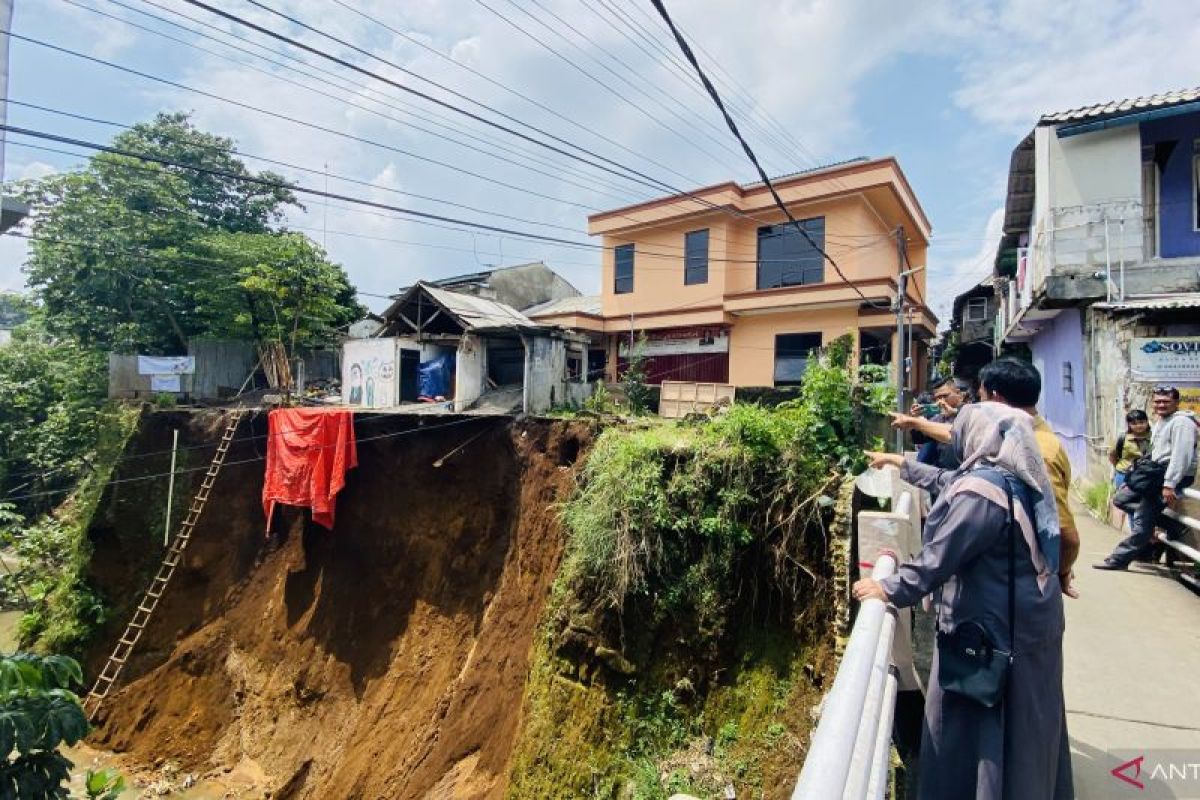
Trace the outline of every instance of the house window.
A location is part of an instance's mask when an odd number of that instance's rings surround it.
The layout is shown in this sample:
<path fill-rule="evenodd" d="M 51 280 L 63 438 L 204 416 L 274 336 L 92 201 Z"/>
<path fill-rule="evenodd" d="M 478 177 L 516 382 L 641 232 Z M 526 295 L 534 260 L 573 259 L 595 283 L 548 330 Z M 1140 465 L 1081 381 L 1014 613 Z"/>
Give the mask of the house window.
<path fill-rule="evenodd" d="M 774 382 L 775 386 L 795 386 L 801 383 L 811 353 L 822 346 L 822 337 L 820 333 L 777 334 L 775 342 Z"/>
<path fill-rule="evenodd" d="M 1062 388 L 1064 392 L 1073 393 L 1073 363 L 1065 360 L 1062 364 Z"/>
<path fill-rule="evenodd" d="M 989 309 L 989 298 L 985 297 L 978 297 L 976 298 L 970 298 L 967 303 L 966 314 L 966 322 L 983 322 L 987 320 Z"/>
<path fill-rule="evenodd" d="M 633 292 L 634 249 L 634 244 L 618 245 L 614 250 L 614 293 L 618 294 L 629 293 Z"/>
<path fill-rule="evenodd" d="M 583 372 L 583 359 L 582 354 L 576 354 L 572 353 L 567 355 L 566 364 L 567 381 L 576 383 L 584 381 Z"/>
<path fill-rule="evenodd" d="M 1193 141 L 1193 156 L 1192 163 L 1193 185 L 1193 221 L 1195 230 L 1200 231 L 1200 138 Z"/>
<path fill-rule="evenodd" d="M 709 233 L 707 229 L 685 233 L 685 285 L 703 284 L 708 282 L 708 267 Z"/>
<path fill-rule="evenodd" d="M 759 227 L 758 232 L 758 250 L 757 289 L 764 289 L 824 282 L 824 259 L 821 251 L 824 247 L 825 221 L 824 216 L 799 221 L 799 225 L 808 234 L 807 238 L 791 223 Z"/>

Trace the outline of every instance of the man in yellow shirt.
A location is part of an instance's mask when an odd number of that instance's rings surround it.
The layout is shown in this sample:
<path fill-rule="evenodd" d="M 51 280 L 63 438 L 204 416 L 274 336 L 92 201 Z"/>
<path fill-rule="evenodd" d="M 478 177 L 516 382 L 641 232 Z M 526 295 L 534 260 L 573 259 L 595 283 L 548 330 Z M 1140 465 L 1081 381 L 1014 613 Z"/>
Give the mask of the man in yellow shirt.
<path fill-rule="evenodd" d="M 1063 592 L 1071 597 L 1079 596 L 1071 584 L 1074 576 L 1072 568 L 1080 550 L 1080 538 L 1068 499 L 1071 480 L 1071 466 L 1065 450 L 1051 427 L 1038 413 L 1036 407 L 1041 391 L 1041 376 L 1031 363 L 1012 357 L 1005 357 L 989 363 L 979 374 L 981 400 L 999 402 L 1018 408 L 1032 416 L 1035 435 L 1054 491 L 1061 532 L 1059 575 Z M 930 438 L 944 442 L 951 441 L 952 425 L 899 414 L 893 414 L 893 427 L 919 430 Z"/>

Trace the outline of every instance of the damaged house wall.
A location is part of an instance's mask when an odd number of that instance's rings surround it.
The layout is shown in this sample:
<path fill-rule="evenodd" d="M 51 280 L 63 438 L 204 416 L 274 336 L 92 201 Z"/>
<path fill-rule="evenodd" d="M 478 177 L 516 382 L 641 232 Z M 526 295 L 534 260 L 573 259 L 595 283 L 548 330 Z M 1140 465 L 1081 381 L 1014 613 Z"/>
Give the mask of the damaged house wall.
<path fill-rule="evenodd" d="M 465 410 L 482 395 L 486 387 L 487 363 L 487 350 L 480 338 L 472 334 L 464 334 L 460 341 L 456 356 L 454 410 L 459 411 Z"/>

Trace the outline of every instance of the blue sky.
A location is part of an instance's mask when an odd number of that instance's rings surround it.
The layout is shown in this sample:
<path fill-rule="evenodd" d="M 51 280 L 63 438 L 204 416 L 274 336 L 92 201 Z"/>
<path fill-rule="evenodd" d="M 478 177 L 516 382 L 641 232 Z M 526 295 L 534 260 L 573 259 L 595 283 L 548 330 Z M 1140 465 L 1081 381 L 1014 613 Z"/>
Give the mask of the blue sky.
<path fill-rule="evenodd" d="M 743 127 L 773 175 L 861 155 L 897 155 L 935 227 L 929 261 L 931 303 L 937 311 L 990 268 L 1010 151 L 1043 112 L 1200 84 L 1200 17 L 1189 0 L 1065 2 L 824 2 L 677 0 L 668 4 L 735 106 L 757 109 Z M 645 198 L 646 189 L 520 144 L 515 166 L 413 128 L 412 110 L 428 118 L 431 108 L 380 84 L 238 28 L 179 0 L 16 0 L 14 32 L 202 90 L 206 97 L 19 40 L 10 43 L 10 98 L 128 124 L 163 110 L 189 109 L 203 128 L 235 138 L 243 151 L 328 173 L 329 189 L 415 209 L 495 223 L 498 212 L 527 222 L 502 221 L 513 228 L 583 240 L 587 211 Z M 732 178 L 750 182 L 754 174 L 727 139 L 715 110 L 655 46 L 632 33 L 640 29 L 667 52 L 675 52 L 647 2 L 560 0 L 420 0 L 388 4 L 351 0 L 270 0 L 268 4 L 387 60 L 547 131 L 684 188 Z M 543 258 L 587 293 L 599 290 L 594 252 L 432 227 L 388 214 L 306 201 L 307 211 L 290 214 L 289 223 L 324 243 L 364 293 L 383 295 L 419 279 Z M 351 48 L 332 43 L 239 0 L 217 5 L 413 85 L 423 85 Z M 14 135 L 6 152 L 6 178 L 36 177 L 80 163 L 81 158 L 29 149 Z M 116 129 L 12 106 L 9 123 L 104 142 Z M 512 138 L 435 109 L 454 134 L 512 159 Z M 0 289 L 20 289 L 24 241 L 0 239 Z M 229 99 L 385 145 L 373 146 L 238 107 Z M 333 88 L 299 74 L 290 54 L 337 74 Z M 215 43 L 133 11 L 158 15 L 221 39 Z M 273 167 L 291 178 L 321 189 L 325 176 Z M 204 52 L 132 27 L 131 21 L 213 51 Z M 229 43 L 264 55 L 263 44 L 286 69 L 232 49 Z M 769 141 L 762 131 L 773 124 L 785 129 L 791 142 Z M 411 193 L 471 206 L 476 212 L 414 197 Z M 426 50 L 378 25 L 379 21 L 428 46 Z M 325 97 L 284 81 L 285 77 L 335 96 Z M 369 11 L 377 22 L 353 14 L 353 8 Z M 370 183 L 367 187 L 341 181 L 339 175 Z M 442 161 L 432 165 L 397 150 Z M 535 42 L 500 15 L 543 40 Z M 487 76 L 488 81 L 461 69 L 462 63 Z M 364 297 L 376 309 L 386 301 Z"/>

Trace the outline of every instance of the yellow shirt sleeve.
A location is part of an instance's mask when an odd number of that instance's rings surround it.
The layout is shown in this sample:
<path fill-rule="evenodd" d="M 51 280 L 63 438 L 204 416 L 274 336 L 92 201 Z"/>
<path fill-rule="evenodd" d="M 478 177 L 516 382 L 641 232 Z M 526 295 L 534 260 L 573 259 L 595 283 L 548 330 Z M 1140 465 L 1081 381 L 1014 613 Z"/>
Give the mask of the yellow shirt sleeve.
<path fill-rule="evenodd" d="M 1048 425 L 1034 432 L 1048 472 L 1053 489 L 1061 528 L 1072 530 L 1076 529 L 1074 518 L 1069 506 L 1068 498 L 1071 479 L 1071 465 L 1066 453 L 1058 439 Z"/>

